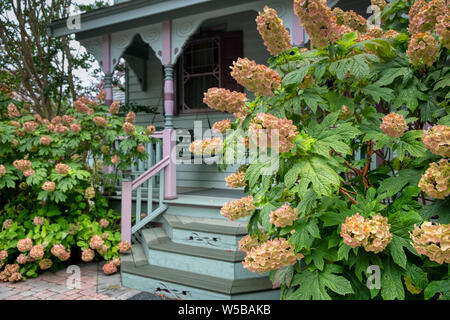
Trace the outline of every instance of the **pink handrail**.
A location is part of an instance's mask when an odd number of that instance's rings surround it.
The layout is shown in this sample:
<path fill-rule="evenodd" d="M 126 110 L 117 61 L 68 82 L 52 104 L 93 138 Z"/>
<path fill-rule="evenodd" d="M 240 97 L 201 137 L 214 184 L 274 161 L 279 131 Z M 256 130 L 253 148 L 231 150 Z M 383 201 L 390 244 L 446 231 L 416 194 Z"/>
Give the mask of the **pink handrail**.
<path fill-rule="evenodd" d="M 151 168 L 149 169 L 133 181 L 132 182 L 132 190 L 134 190 L 158 173 L 163 169 L 168 166 L 170 161 L 170 157 L 168 156 L 167 156 L 157 163 Z"/>

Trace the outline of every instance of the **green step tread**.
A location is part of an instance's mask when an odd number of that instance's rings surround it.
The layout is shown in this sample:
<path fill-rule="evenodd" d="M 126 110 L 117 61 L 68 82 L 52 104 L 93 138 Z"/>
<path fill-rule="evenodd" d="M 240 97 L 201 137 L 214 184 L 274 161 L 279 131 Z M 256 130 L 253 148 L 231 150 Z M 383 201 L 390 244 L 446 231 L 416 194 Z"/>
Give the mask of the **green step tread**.
<path fill-rule="evenodd" d="M 176 243 L 171 241 L 161 228 L 153 228 L 151 229 L 146 229 L 142 230 L 142 234 L 149 249 L 162 251 L 185 255 L 186 255 L 229 262 L 239 262 L 243 261 L 245 257 L 245 253 L 237 251 L 231 251 L 207 248 Z"/>
<path fill-rule="evenodd" d="M 212 233 L 226 235 L 234 235 L 232 236 L 241 235 L 245 235 L 248 233 L 246 225 L 242 226 L 222 225 L 207 223 L 204 219 L 200 218 L 196 218 L 190 217 L 191 222 L 183 222 L 182 219 L 186 217 L 178 217 L 175 215 L 169 215 L 167 214 L 162 216 L 170 226 L 175 229 L 180 229 L 194 231 Z M 203 219 L 206 222 L 202 222 Z"/>
<path fill-rule="evenodd" d="M 228 280 L 220 278 L 162 267 L 150 265 L 149 264 L 137 267 L 133 264 L 132 260 L 122 257 L 121 272 L 123 273 L 135 275 L 157 280 L 164 281 L 186 286 L 215 292 L 223 294 L 238 294 L 264 291 L 272 289 L 272 285 L 268 277 L 266 278 L 256 278 L 232 280 Z"/>

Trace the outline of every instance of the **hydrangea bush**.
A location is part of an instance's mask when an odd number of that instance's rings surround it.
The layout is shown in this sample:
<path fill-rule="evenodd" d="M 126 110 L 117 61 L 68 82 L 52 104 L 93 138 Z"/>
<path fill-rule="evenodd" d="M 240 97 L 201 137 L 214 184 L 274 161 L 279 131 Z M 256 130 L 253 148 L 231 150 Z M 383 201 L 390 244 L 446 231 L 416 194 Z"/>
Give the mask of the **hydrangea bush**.
<path fill-rule="evenodd" d="M 121 243 L 120 248 L 119 215 L 108 207 L 107 194 L 111 194 L 120 170 L 128 170 L 133 160 L 146 158 L 147 154 L 142 151 L 142 146 L 150 141 L 149 135 L 154 132 L 154 127 L 143 128 L 134 125 L 135 113 L 130 113 L 124 118 L 117 116 L 119 105 L 116 101 L 109 107 L 103 104 L 104 97 L 100 95 L 98 100 L 93 101 L 83 97 L 76 101 L 66 114 L 50 119 L 45 119 L 38 115 L 21 113 L 20 104 L 10 99 L 0 122 L 0 281 L 15 281 L 28 277 L 34 277 L 42 270 L 62 267 L 70 261 L 82 260 L 86 262 L 102 258 L 109 261 L 104 270 L 109 274 L 116 271 L 120 264 L 119 253 L 129 250 L 129 244 Z"/>
<path fill-rule="evenodd" d="M 248 216 L 248 235 L 239 242 L 240 250 L 248 253 L 243 266 L 255 272 L 269 272 L 275 286 L 281 286 L 281 299 L 450 299 L 449 261 L 450 253 L 449 231 L 450 215 L 449 133 L 450 119 L 449 99 L 450 70 L 446 64 L 448 60 L 448 19 L 450 12 L 444 0 L 423 1 L 397 0 L 387 3 L 383 0 L 372 1 L 381 8 L 382 26 L 369 26 L 364 18 L 355 13 L 327 7 L 326 0 L 294 0 L 294 9 L 310 37 L 312 49 L 290 48 L 286 42 L 286 32 L 275 11 L 267 8 L 257 17 L 257 25 L 268 49 L 274 56 L 268 60 L 269 67 L 241 58 L 233 64 L 231 75 L 257 97 L 252 101 L 237 93 L 215 94 L 221 89 L 210 89 L 205 95 L 205 103 L 212 108 L 235 114 L 237 119 L 227 124 L 228 133 L 224 141 L 223 154 L 239 156 L 234 150 L 236 141 L 241 141 L 247 150 L 252 143 L 278 156 L 279 164 L 274 171 L 267 170 L 268 161 L 253 161 L 226 179 L 227 185 L 233 188 L 245 186 L 248 197 L 224 204 L 221 215 L 233 220 Z M 261 143 L 260 128 L 267 131 L 266 140 L 278 134 L 280 156 L 266 143 Z M 366 285 L 373 266 L 380 267 L 380 287 Z M 273 24 L 278 35 L 269 35 L 265 27 Z M 202 140 L 194 143 L 201 154 Z M 410 12 L 410 20 L 403 18 Z"/>

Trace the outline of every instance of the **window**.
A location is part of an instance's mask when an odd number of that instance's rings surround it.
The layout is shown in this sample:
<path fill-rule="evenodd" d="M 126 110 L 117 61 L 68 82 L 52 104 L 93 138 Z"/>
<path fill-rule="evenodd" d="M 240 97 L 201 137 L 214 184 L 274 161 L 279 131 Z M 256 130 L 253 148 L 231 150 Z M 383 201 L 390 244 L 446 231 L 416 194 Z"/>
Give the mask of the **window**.
<path fill-rule="evenodd" d="M 181 112 L 186 113 L 210 111 L 203 102 L 204 93 L 211 87 L 220 87 L 236 91 L 243 91 L 243 88 L 231 77 L 229 68 L 238 57 L 242 57 L 243 52 L 242 39 L 242 31 L 236 32 L 226 32 L 198 35 L 188 42 L 186 44 L 180 59 L 178 67 L 177 86 L 178 104 Z"/>

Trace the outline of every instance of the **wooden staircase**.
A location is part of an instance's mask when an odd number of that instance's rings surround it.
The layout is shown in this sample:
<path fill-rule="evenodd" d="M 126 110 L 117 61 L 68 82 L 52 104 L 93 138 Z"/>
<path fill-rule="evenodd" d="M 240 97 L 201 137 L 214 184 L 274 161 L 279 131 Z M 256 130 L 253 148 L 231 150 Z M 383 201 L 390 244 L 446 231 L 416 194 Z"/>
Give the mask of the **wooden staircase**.
<path fill-rule="evenodd" d="M 247 234 L 247 220 L 230 221 L 221 216 L 219 212 L 224 203 L 240 198 L 245 195 L 240 191 L 232 190 L 192 188 L 177 189 L 178 198 L 174 200 L 164 200 L 167 210 L 153 222 L 134 234 L 131 253 L 121 255 L 121 269 L 123 286 L 144 291 L 163 294 L 168 297 L 179 299 L 279 299 L 279 290 L 273 290 L 268 275 L 261 275 L 249 271 L 241 265 L 246 254 L 238 251 L 238 241 Z"/>

